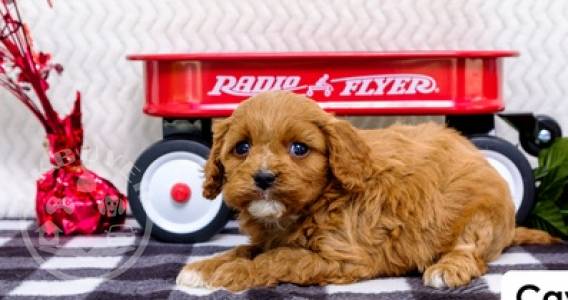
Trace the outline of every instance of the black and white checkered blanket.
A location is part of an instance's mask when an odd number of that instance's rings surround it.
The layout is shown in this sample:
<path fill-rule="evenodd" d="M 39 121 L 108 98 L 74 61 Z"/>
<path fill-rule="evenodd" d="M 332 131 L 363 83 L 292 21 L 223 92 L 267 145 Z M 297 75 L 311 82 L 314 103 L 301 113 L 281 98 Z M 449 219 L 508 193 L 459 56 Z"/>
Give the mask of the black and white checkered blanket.
<path fill-rule="evenodd" d="M 6 298 L 29 299 L 43 299 L 47 297 L 62 297 L 72 299 L 140 299 L 144 298 L 163 299 L 209 298 L 220 299 L 341 299 L 351 298 L 362 299 L 455 299 L 498 299 L 502 274 L 509 270 L 556 269 L 568 269 L 568 245 L 514 247 L 507 250 L 498 260 L 491 263 L 487 274 L 464 288 L 440 290 L 424 287 L 418 274 L 407 277 L 375 279 L 354 284 L 302 287 L 290 284 L 283 284 L 273 288 L 259 288 L 236 294 L 224 290 L 184 289 L 175 286 L 175 277 L 182 266 L 187 262 L 205 258 L 216 253 L 247 242 L 247 238 L 239 233 L 237 224 L 233 221 L 219 234 L 209 242 L 197 244 L 170 244 L 142 238 L 142 229 L 130 218 L 121 230 L 110 234 L 91 236 L 60 237 L 48 239 L 39 234 L 33 220 L 0 220 L 0 294 Z"/>

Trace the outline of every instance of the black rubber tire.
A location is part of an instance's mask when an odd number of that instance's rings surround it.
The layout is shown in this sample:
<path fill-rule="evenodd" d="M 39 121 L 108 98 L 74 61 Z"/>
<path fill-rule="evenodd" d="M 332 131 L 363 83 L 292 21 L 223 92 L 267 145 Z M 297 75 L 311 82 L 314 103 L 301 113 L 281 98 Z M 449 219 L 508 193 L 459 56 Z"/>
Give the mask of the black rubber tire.
<path fill-rule="evenodd" d="M 141 182 L 144 173 L 153 161 L 165 154 L 176 151 L 183 151 L 195 154 L 207 159 L 209 155 L 209 148 L 204 145 L 194 141 L 188 140 L 163 140 L 154 144 L 145 150 L 139 157 L 135 163 L 130 173 L 128 184 L 128 198 L 133 215 L 141 226 L 145 227 L 147 220 L 147 216 L 142 205 L 139 192 L 135 187 Z M 206 241 L 223 229 L 230 217 L 231 211 L 223 201 L 217 214 L 209 224 L 197 231 L 180 234 L 169 231 L 168 228 L 162 228 L 152 223 L 151 233 L 153 237 L 163 241 L 177 243 L 193 243 Z"/>
<path fill-rule="evenodd" d="M 535 204 L 535 181 L 532 168 L 526 157 L 517 147 L 505 140 L 498 137 L 486 135 L 475 135 L 470 137 L 471 142 L 479 149 L 497 152 L 508 158 L 516 167 L 522 176 L 523 188 L 523 196 L 521 204 L 516 213 L 516 224 L 523 224 Z"/>
<path fill-rule="evenodd" d="M 552 145 L 554 141 L 562 136 L 562 131 L 560 126 L 557 121 L 550 117 L 545 115 L 535 115 L 536 122 L 535 127 L 532 132 L 524 133 L 520 133 L 520 142 L 523 149 L 528 153 L 534 156 L 538 156 L 539 152 L 543 149 L 547 148 Z M 551 139 L 548 143 L 540 144 L 536 142 L 538 132 L 543 129 L 546 129 L 550 131 L 551 135 Z"/>

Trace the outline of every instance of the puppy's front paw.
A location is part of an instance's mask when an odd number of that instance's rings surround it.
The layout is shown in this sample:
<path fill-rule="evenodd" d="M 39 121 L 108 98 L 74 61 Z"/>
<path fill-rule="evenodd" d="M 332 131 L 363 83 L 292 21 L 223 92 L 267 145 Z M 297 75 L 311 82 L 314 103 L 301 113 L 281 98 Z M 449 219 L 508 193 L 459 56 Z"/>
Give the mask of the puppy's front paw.
<path fill-rule="evenodd" d="M 437 271 L 439 272 L 436 272 L 424 273 L 423 278 L 424 285 L 439 289 L 447 287 L 447 285 L 444 280 L 441 272 Z"/>
<path fill-rule="evenodd" d="M 449 264 L 436 264 L 427 268 L 423 275 L 423 279 L 424 285 L 439 289 L 448 287 L 453 288 L 465 285 L 469 283 L 473 277 L 471 273 L 465 268 L 460 268 L 456 266 Z"/>
<path fill-rule="evenodd" d="M 176 284 L 183 286 L 192 287 L 211 288 L 211 285 L 208 283 L 211 276 L 225 261 L 221 259 L 216 257 L 192 263 L 185 266 L 180 272 L 176 279 Z"/>
<path fill-rule="evenodd" d="M 221 265 L 212 275 L 209 282 L 212 287 L 223 288 L 233 291 L 239 291 L 259 286 L 264 278 L 259 274 L 255 274 L 254 265 L 251 260 L 243 259 L 238 259 Z"/>
<path fill-rule="evenodd" d="M 181 270 L 176 279 L 176 285 L 197 288 L 211 288 L 206 282 L 203 276 L 200 271 L 193 269 L 189 268 L 189 266 L 187 266 Z"/>

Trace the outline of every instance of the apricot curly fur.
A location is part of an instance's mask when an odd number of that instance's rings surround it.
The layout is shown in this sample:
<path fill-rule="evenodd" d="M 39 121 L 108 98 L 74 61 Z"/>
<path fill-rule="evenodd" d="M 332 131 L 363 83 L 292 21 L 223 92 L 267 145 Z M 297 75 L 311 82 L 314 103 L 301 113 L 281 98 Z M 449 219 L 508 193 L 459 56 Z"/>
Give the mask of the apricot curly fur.
<path fill-rule="evenodd" d="M 178 284 L 193 286 L 219 287 L 238 290 L 287 282 L 303 285 L 353 282 L 379 276 L 398 276 L 414 271 L 424 272 L 424 283 L 434 287 L 464 285 L 485 272 L 488 262 L 498 257 L 504 248 L 514 243 L 554 243 L 555 239 L 540 231 L 515 229 L 514 206 L 506 183 L 469 141 L 453 130 L 431 123 L 414 126 L 395 125 L 386 129 L 372 130 L 359 130 L 321 110 L 315 102 L 303 96 L 286 92 L 270 92 L 255 96 L 241 104 L 229 119 L 224 120 L 214 126 L 214 143 L 205 170 L 204 197 L 214 198 L 222 191 L 227 204 L 239 211 L 240 229 L 250 236 L 251 244 L 207 260 L 186 265 L 178 277 Z M 277 218 L 255 217 L 248 208 L 252 201 L 279 201 L 286 210 Z M 252 176 L 261 169 L 270 171 L 277 175 L 274 186 L 265 191 L 257 189 Z M 304 157 L 293 157 L 288 151 L 292 142 L 306 143 L 311 151 Z M 234 154 L 234 147 L 240 140 L 252 143 L 249 153 L 243 157 Z"/>

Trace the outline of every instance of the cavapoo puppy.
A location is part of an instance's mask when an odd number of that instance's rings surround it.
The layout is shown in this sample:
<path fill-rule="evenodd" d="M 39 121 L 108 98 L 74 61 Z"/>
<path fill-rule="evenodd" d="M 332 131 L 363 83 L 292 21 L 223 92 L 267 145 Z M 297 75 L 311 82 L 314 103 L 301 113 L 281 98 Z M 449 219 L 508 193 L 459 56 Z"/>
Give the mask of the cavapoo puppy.
<path fill-rule="evenodd" d="M 236 290 L 286 283 L 303 285 L 342 284 L 382 276 L 398 276 L 414 271 L 423 272 L 423 283 L 436 288 L 462 286 L 485 273 L 488 262 L 498 257 L 504 248 L 519 243 L 554 243 L 556 239 L 541 231 L 515 227 L 515 211 L 507 184 L 470 142 L 455 131 L 432 123 L 415 126 L 396 125 L 386 129 L 372 130 L 359 130 L 325 112 L 313 101 L 303 96 L 288 92 L 271 92 L 257 95 L 242 103 L 232 116 L 215 124 L 213 146 L 205 168 L 204 197 L 212 199 L 222 192 L 227 204 L 238 211 L 241 230 L 250 236 L 250 245 L 241 246 L 213 258 L 188 264 L 177 277 L 178 285 Z"/>

